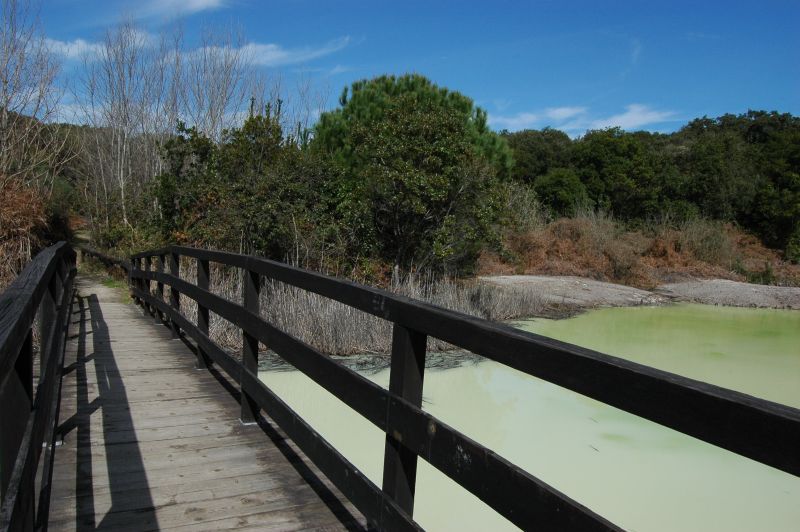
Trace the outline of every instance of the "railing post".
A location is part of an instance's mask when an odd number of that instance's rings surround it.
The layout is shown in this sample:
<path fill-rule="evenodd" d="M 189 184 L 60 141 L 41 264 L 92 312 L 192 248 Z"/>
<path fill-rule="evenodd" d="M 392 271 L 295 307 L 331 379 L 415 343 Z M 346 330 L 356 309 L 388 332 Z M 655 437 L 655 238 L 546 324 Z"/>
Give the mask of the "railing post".
<path fill-rule="evenodd" d="M 31 410 L 33 397 L 33 330 L 29 330 L 23 342 L 16 360 L 12 373 L 7 377 L 0 396 L 2 407 L 0 411 L 0 498 L 4 498 Z"/>
<path fill-rule="evenodd" d="M 149 272 L 152 271 L 152 260 L 150 256 L 144 257 L 144 270 Z M 144 290 L 147 295 L 151 295 L 151 283 L 150 279 L 146 279 L 142 281 L 144 285 Z M 155 316 L 154 307 L 145 301 L 144 307 L 151 316 Z"/>
<path fill-rule="evenodd" d="M 158 256 L 158 260 L 157 271 L 162 274 L 165 272 L 165 268 L 166 256 L 162 254 Z M 160 301 L 164 302 L 164 283 L 161 281 L 157 281 L 157 296 Z M 163 313 L 159 310 L 157 310 L 157 316 L 156 321 L 164 322 L 164 317 Z"/>
<path fill-rule="evenodd" d="M 141 270 L 140 263 L 141 258 L 131 258 L 131 265 L 132 271 Z M 130 282 L 131 282 L 132 286 L 137 289 L 141 289 L 141 280 L 137 279 L 131 278 Z M 136 304 L 140 304 L 140 298 L 134 294 L 133 299 Z"/>
<path fill-rule="evenodd" d="M 395 323 L 393 329 L 389 392 L 404 399 L 417 407 L 421 407 L 427 336 L 423 334 Z M 413 516 L 417 455 L 406 447 L 393 434 L 386 434 L 383 479 L 383 491 L 395 500 L 399 507 Z"/>
<path fill-rule="evenodd" d="M 243 295 L 243 305 L 246 310 L 259 314 L 260 275 L 245 269 L 243 273 L 243 281 L 242 285 Z M 243 329 L 242 334 L 242 371 L 250 371 L 255 374 L 258 369 L 258 340 Z M 245 424 L 254 423 L 259 409 L 257 405 L 244 390 L 242 383 L 244 379 L 240 378 L 241 402 L 241 422 Z"/>
<path fill-rule="evenodd" d="M 176 277 L 180 276 L 179 267 L 179 256 L 177 253 L 170 251 L 169 256 L 170 274 Z M 170 304 L 176 312 L 180 312 L 180 296 L 179 292 L 172 284 L 170 287 Z M 179 327 L 174 320 L 170 320 L 170 324 L 173 338 L 180 338 L 180 333 Z"/>
<path fill-rule="evenodd" d="M 57 284 L 58 272 L 54 272 L 48 283 L 47 289 L 42 298 L 39 308 L 39 346 L 40 378 L 44 375 L 51 337 L 55 326 L 57 298 L 58 296 L 58 288 Z"/>
<path fill-rule="evenodd" d="M 210 278 L 209 261 L 197 258 L 197 287 L 204 290 L 209 290 Z M 197 301 L 197 326 L 200 332 L 208 337 L 209 334 L 209 310 Z M 208 356 L 199 345 L 197 348 L 197 369 L 205 369 L 208 365 Z"/>

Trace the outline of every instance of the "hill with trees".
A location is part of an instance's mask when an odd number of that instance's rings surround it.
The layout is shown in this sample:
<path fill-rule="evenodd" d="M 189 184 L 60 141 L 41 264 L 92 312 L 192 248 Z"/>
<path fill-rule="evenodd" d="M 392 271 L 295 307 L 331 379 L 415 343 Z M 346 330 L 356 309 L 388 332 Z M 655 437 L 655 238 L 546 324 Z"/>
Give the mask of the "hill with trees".
<path fill-rule="evenodd" d="M 197 49 L 187 47 L 179 34 L 144 41 L 132 22 L 109 30 L 90 61 L 71 75 L 80 87 L 76 114 L 65 124 L 56 81 L 59 68 L 36 21 L 21 3 L 3 1 L 5 31 L 0 45 L 14 66 L 12 83 L 0 86 L 0 249 L 4 252 L 0 278 L 9 279 L 40 246 L 69 233 L 68 217 L 85 224 L 95 244 L 119 255 L 172 242 L 253 253 L 333 273 L 381 281 L 391 271 L 426 271 L 459 275 L 496 271 L 567 273 L 582 252 L 589 266 L 575 270 L 591 276 L 646 284 L 663 273 L 653 273 L 646 282 L 632 273 L 644 260 L 669 268 L 662 257 L 688 257 L 714 268 L 689 268 L 693 273 L 757 278 L 767 282 L 800 282 L 800 275 L 786 263 L 800 261 L 800 118 L 784 113 L 760 111 L 693 120 L 674 133 L 627 132 L 617 128 L 588 131 L 577 139 L 552 129 L 496 133 L 487 126 L 487 114 L 467 96 L 415 74 L 360 80 L 345 89 L 337 107 L 331 109 L 300 86 L 290 104 L 265 82 L 232 34 L 208 32 Z"/>

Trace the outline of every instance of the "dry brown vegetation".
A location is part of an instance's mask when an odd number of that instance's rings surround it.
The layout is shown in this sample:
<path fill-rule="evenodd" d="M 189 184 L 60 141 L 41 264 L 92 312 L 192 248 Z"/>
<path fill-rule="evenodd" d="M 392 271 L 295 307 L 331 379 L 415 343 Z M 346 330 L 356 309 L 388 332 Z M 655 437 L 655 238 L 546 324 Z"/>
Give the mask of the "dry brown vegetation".
<path fill-rule="evenodd" d="M 33 188 L 24 186 L 17 181 L 12 180 L 0 187 L 0 291 L 12 281 L 30 259 L 32 255 L 38 248 L 40 243 L 37 235 L 45 229 L 46 223 L 45 206 L 41 195 Z"/>
<path fill-rule="evenodd" d="M 496 253 L 485 252 L 480 258 L 478 267 L 480 275 L 513 274 L 574 275 L 650 289 L 662 283 L 684 278 L 718 278 L 783 285 L 800 285 L 800 266 L 783 261 L 779 253 L 763 246 L 758 239 L 729 224 L 699 219 L 676 223 L 667 220 L 632 230 L 602 212 L 585 211 L 572 218 L 561 218 L 548 223 L 543 222 L 527 230 L 510 233 L 505 236 L 504 243 L 507 253 L 502 257 Z"/>
<path fill-rule="evenodd" d="M 366 353 L 388 353 L 391 345 L 391 323 L 338 302 L 279 282 L 266 281 L 262 288 L 260 300 L 261 313 L 267 321 L 280 329 L 329 354 L 344 355 Z M 409 276 L 401 279 L 394 279 L 388 289 L 392 292 L 467 314 L 497 321 L 539 315 L 544 309 L 543 299 L 535 288 L 503 287 L 468 281 L 459 281 L 418 276 Z M 241 303 L 241 278 L 238 270 L 211 265 L 211 291 L 234 302 Z M 211 312 L 209 330 L 211 337 L 226 348 L 237 349 L 241 346 L 241 334 L 238 328 Z M 194 261 L 182 260 L 179 274 L 185 279 L 197 279 Z M 181 312 L 191 320 L 196 320 L 196 303 L 184 297 L 181 301 Z M 440 340 L 429 339 L 428 349 L 432 351 L 448 350 L 451 346 Z"/>

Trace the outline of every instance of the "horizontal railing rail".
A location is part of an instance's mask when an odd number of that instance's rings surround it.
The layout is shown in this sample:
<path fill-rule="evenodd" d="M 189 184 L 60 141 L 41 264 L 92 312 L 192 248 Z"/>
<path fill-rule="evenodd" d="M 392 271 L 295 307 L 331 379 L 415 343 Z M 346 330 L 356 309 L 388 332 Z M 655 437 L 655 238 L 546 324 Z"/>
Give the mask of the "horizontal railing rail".
<path fill-rule="evenodd" d="M 3 496 L 0 511 L 0 531 L 47 529 L 54 449 L 59 406 L 65 341 L 71 312 L 75 266 L 75 253 L 64 241 L 41 251 L 0 296 L 0 428 L 0 492 Z M 34 327 L 38 317 L 38 350 L 34 350 Z M 38 353 L 39 362 L 38 377 L 33 365 Z M 36 490 L 37 470 L 39 475 L 38 497 Z"/>
<path fill-rule="evenodd" d="M 123 259 L 112 257 L 85 245 L 76 245 L 75 247 L 81 259 L 85 256 L 95 259 L 108 268 L 118 267 L 128 275 L 131 269 L 131 263 Z"/>
<path fill-rule="evenodd" d="M 420 409 L 427 336 L 432 336 L 542 379 L 800 477 L 800 410 L 768 401 L 452 311 L 384 291 L 261 258 L 227 252 L 172 246 L 131 256 L 132 296 L 159 320 L 166 317 L 176 336 L 181 330 L 198 344 L 198 366 L 213 361 L 241 385 L 243 421 L 251 420 L 257 411 L 263 409 L 377 528 L 412 529 L 418 525 L 412 520 L 417 456 L 421 457 L 523 529 L 617 530 L 617 526 Z M 388 391 L 271 324 L 260 315 L 257 301 L 263 278 L 281 282 L 334 300 L 394 323 Z M 382 489 L 374 485 L 257 378 L 257 343 L 261 342 L 387 434 Z M 211 293 L 209 262 L 242 269 L 244 276 L 242 306 Z M 241 361 L 234 358 L 208 336 L 209 310 L 243 330 Z M 196 260 L 198 278 L 193 281 L 179 278 L 180 256 Z M 180 296 L 194 300 L 198 307 L 197 324 L 180 314 Z M 157 282 L 156 296 L 151 292 L 151 281 Z M 169 304 L 165 300 L 165 286 L 169 286 Z"/>

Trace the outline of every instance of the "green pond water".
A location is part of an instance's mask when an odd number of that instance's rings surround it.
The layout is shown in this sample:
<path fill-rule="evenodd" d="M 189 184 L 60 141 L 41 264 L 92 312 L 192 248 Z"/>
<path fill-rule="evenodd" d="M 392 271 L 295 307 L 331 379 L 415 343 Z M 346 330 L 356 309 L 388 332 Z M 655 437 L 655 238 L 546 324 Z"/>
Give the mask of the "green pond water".
<path fill-rule="evenodd" d="M 796 531 L 800 518 L 800 479 L 490 361 L 484 360 L 446 369 L 427 369 L 422 408 L 629 531 Z M 799 408 L 800 404 L 800 312 L 727 308 L 696 305 L 595 310 L 567 320 L 530 320 L 516 324 L 524 329 Z M 259 376 L 378 486 L 381 482 L 384 435 L 327 392 L 297 371 L 262 371 Z M 414 519 L 428 530 L 513 530 L 514 526 L 420 459 Z M 373 382 L 388 387 L 388 369 L 366 373 Z"/>

